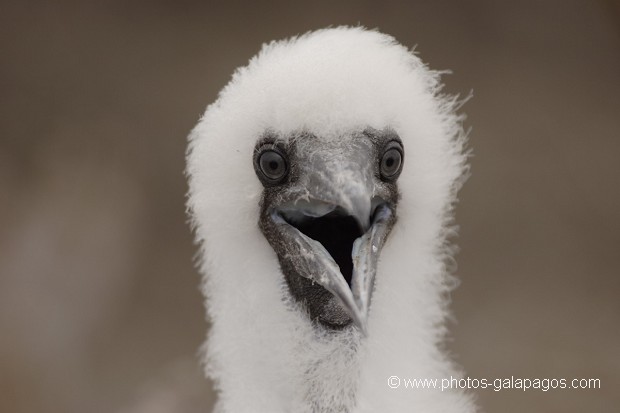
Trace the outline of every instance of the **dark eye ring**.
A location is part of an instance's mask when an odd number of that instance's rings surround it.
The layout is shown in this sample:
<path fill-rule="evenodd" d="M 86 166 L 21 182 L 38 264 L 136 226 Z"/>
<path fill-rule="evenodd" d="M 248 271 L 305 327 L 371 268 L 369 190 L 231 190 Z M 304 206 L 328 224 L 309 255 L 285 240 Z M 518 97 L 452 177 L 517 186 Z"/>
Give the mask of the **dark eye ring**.
<path fill-rule="evenodd" d="M 386 181 L 395 181 L 398 177 L 402 169 L 403 160 L 404 154 L 402 145 L 397 141 L 392 141 L 386 145 L 380 161 L 380 170 L 381 178 Z"/>
<path fill-rule="evenodd" d="M 257 156 L 255 158 L 255 169 L 258 176 L 265 185 L 274 185 L 282 182 L 287 175 L 289 170 L 286 156 L 279 150 L 271 145 L 266 146 L 268 147 L 260 148 L 259 147 Z"/>

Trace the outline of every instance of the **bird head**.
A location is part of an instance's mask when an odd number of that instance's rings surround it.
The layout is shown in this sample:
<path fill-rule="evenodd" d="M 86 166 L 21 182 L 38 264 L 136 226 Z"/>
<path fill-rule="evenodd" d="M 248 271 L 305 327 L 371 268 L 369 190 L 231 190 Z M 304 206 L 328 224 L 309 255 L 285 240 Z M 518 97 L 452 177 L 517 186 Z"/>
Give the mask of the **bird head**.
<path fill-rule="evenodd" d="M 259 227 L 277 255 L 283 276 L 288 286 L 288 293 L 306 309 L 308 317 L 324 328 L 336 329 L 348 327 L 351 323 L 365 333 L 369 308 L 380 251 L 395 221 L 398 198 L 397 180 L 403 164 L 404 148 L 398 135 L 390 130 L 353 130 L 335 139 L 323 139 L 309 131 L 299 131 L 286 138 L 280 138 L 276 132 L 268 132 L 257 141 L 253 156 L 255 173 L 264 187 L 260 208 Z"/>

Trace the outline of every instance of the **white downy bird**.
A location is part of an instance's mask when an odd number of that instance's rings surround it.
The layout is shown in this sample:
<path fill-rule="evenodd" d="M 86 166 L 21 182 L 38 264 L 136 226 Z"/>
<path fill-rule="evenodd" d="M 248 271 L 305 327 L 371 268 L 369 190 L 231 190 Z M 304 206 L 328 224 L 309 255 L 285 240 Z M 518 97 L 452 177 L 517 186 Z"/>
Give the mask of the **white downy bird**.
<path fill-rule="evenodd" d="M 455 112 L 458 100 L 441 94 L 439 74 L 428 69 L 419 58 L 389 36 L 360 28 L 338 27 L 266 44 L 247 66 L 239 69 L 190 134 L 188 151 L 189 207 L 200 251 L 207 310 L 212 325 L 205 348 L 207 374 L 214 380 L 218 396 L 217 413 L 277 412 L 475 412 L 471 395 L 459 389 L 406 389 L 406 379 L 450 379 L 462 374 L 442 350 L 448 301 L 447 294 L 455 283 L 445 266 L 453 253 L 447 239 L 453 232 L 452 210 L 467 167 L 461 119 Z"/>

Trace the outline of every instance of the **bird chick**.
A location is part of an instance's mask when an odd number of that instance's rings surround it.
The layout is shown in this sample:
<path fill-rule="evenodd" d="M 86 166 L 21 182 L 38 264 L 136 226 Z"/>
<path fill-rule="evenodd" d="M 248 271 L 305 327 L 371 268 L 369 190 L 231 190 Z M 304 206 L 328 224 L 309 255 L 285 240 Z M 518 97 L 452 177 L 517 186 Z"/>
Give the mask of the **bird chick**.
<path fill-rule="evenodd" d="M 460 412 L 474 412 L 470 396 L 459 390 L 390 388 L 387 381 L 390 376 L 429 378 L 459 377 L 459 371 L 440 348 L 445 332 L 446 294 L 454 283 L 444 264 L 453 252 L 446 239 L 452 232 L 452 210 L 467 167 L 463 133 L 454 98 L 441 95 L 439 74 L 428 69 L 419 58 L 389 36 L 359 27 L 320 30 L 279 42 L 267 43 L 248 65 L 239 69 L 190 134 L 187 161 L 189 187 L 188 206 L 200 251 L 200 268 L 204 276 L 203 290 L 211 326 L 205 349 L 206 371 L 218 390 L 217 412 Z"/>

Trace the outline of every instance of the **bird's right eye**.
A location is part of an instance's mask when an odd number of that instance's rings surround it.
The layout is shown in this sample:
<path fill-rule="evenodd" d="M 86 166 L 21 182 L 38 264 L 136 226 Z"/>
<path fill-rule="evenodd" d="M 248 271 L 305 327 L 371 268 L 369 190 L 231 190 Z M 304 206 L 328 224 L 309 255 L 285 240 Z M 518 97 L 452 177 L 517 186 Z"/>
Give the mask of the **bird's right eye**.
<path fill-rule="evenodd" d="M 264 183 L 268 185 L 274 185 L 282 182 L 288 173 L 288 164 L 284 155 L 277 150 L 272 148 L 260 150 L 256 163 L 257 168 L 255 168 L 258 175 L 261 180 Z"/>
<path fill-rule="evenodd" d="M 392 182 L 397 179 L 402 169 L 403 153 L 403 148 L 401 143 L 397 141 L 391 141 L 386 147 L 380 161 L 380 172 L 381 178 L 385 181 Z"/>

